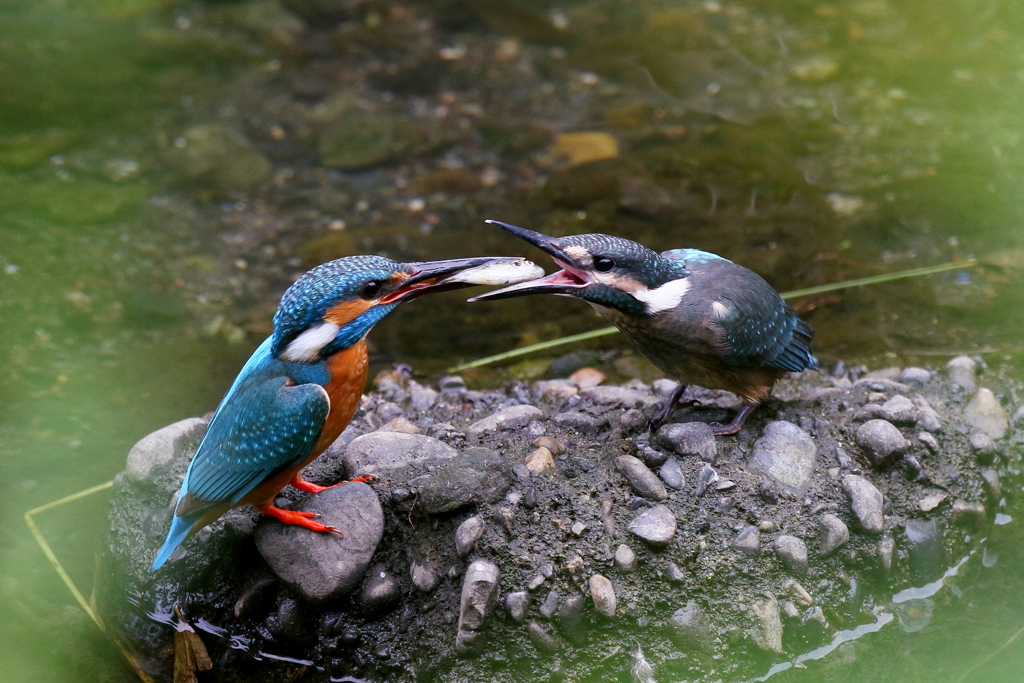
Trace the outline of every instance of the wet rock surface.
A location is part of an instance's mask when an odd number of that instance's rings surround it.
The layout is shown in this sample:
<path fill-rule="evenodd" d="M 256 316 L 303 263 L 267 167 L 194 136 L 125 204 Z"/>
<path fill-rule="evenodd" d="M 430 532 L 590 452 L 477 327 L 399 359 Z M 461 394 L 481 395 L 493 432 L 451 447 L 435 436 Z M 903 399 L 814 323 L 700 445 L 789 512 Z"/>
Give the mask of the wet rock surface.
<path fill-rule="evenodd" d="M 348 677 L 374 681 L 479 679 L 479 668 L 526 651 L 561 652 L 605 644 L 609 619 L 617 626 L 612 638 L 626 657 L 638 637 L 650 658 L 679 647 L 723 676 L 722 664 L 710 658 L 725 645 L 782 657 L 828 642 L 845 620 L 887 602 L 895 590 L 937 579 L 951 558 L 962 557 L 991 522 L 1020 458 L 1012 425 L 998 438 L 982 430 L 965 409 L 976 395 L 946 380 L 944 372 L 896 372 L 855 383 L 818 374 L 787 379 L 737 436 L 716 438 L 713 448 L 677 448 L 642 431 L 659 408 L 656 388 L 633 382 L 622 392 L 593 389 L 549 402 L 550 385 L 516 385 L 481 391 L 452 376 L 437 384 L 380 383 L 387 395 L 369 394 L 343 438 L 306 471 L 322 485 L 368 469 L 382 477 L 371 485 L 352 484 L 310 495 L 285 487 L 277 504 L 318 512 L 346 534 L 341 538 L 283 526 L 244 507 L 230 512 L 192 539 L 155 575 L 146 570 L 169 524 L 170 504 L 204 423 L 181 423 L 132 452 L 131 473 L 117 478 L 111 506 L 111 531 L 102 554 L 96 598 L 107 625 L 157 680 L 171 680 L 174 606 L 191 622 L 217 629 L 198 631 L 217 663 L 209 681 L 323 681 Z M 906 442 L 902 450 L 878 461 L 857 443 L 866 405 L 918 409 L 918 418 L 887 422 Z M 473 431 L 471 427 L 513 407 L 520 408 L 521 426 Z M 991 395 L 1004 416 L 1015 409 L 1007 387 L 995 385 Z M 579 656 L 572 668 L 583 679 L 607 665 Z M 924 401 L 942 425 L 924 433 L 919 416 Z M 652 472 L 641 446 L 662 453 Z M 856 577 L 859 596 L 851 603 L 848 580 Z M 288 657 L 289 661 L 255 658 L 258 651 Z M 396 420 L 421 434 L 392 431 Z M 354 528 L 367 517 L 369 533 Z"/>

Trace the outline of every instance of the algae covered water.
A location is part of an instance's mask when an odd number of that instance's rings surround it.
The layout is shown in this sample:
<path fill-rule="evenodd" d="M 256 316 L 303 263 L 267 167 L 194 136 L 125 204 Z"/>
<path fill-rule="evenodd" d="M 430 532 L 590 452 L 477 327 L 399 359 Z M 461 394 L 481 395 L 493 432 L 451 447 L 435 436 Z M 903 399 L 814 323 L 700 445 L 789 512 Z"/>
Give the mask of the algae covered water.
<path fill-rule="evenodd" d="M 0 6 L 0 428 L 3 530 L 0 534 L 1 679 L 14 681 L 131 680 L 131 672 L 75 604 L 21 521 L 23 511 L 112 478 L 135 440 L 166 423 L 211 410 L 243 361 L 267 332 L 277 298 L 298 272 L 340 255 L 374 252 L 405 260 L 505 253 L 543 260 L 482 224 L 493 217 L 558 235 L 597 230 L 622 234 L 659 249 L 688 245 L 714 251 L 755 269 L 781 290 L 974 257 L 983 265 L 921 279 L 809 297 L 794 303 L 817 330 L 816 349 L 824 362 L 943 366 L 954 354 L 977 354 L 991 367 L 1020 368 L 1022 307 L 1021 148 L 1023 12 L 1011 3 L 793 2 L 782 7 L 750 2 L 367 2 L 96 0 L 74 3 L 13 1 Z M 956 680 L 1023 626 L 1019 482 L 1005 488 L 1007 524 L 993 527 L 985 554 L 968 559 L 951 586 L 928 597 L 896 622 L 772 680 Z M 377 367 L 403 361 L 428 376 L 459 361 L 603 325 L 578 302 L 546 301 L 543 318 L 525 301 L 468 306 L 449 296 L 422 300 L 398 312 L 370 336 Z M 98 496 L 38 518 L 73 578 L 88 591 L 106 503 Z M 615 338 L 592 345 L 607 372 L 650 380 L 653 370 Z M 964 680 L 1016 681 L 1024 652 L 1014 640 Z M 542 376 L 551 356 L 465 376 L 480 385 Z"/>

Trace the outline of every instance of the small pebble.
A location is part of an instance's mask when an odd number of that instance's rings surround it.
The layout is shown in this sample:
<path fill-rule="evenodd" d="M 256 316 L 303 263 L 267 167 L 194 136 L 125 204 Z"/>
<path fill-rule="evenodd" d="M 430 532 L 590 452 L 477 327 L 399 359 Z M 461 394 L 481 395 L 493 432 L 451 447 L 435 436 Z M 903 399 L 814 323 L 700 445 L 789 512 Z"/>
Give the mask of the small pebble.
<path fill-rule="evenodd" d="M 456 532 L 456 546 L 457 552 L 460 557 L 465 557 L 474 550 L 477 544 L 484 534 L 486 526 L 482 517 L 478 515 L 474 515 L 461 523 Z"/>
<path fill-rule="evenodd" d="M 637 564 L 637 560 L 636 555 L 633 550 L 624 544 L 620 544 L 616 549 L 614 555 L 614 561 L 617 568 L 621 571 L 626 573 L 630 573 L 636 570 Z"/>
<path fill-rule="evenodd" d="M 670 509 L 663 505 L 658 505 L 644 511 L 630 522 L 627 529 L 638 537 L 654 546 L 662 547 L 666 545 L 675 537 L 677 526 L 675 515 Z"/>
<path fill-rule="evenodd" d="M 780 535 L 773 543 L 774 550 L 788 571 L 801 576 L 806 575 L 808 568 L 808 555 L 806 545 L 802 539 L 788 535 Z"/>
<path fill-rule="evenodd" d="M 732 547 L 742 553 L 749 556 L 757 556 L 760 552 L 760 533 L 757 526 L 748 525 L 741 530 L 732 544 Z"/>
<path fill-rule="evenodd" d="M 880 419 L 872 419 L 860 426 L 856 432 L 856 441 L 876 468 L 884 465 L 895 455 L 901 454 L 911 446 L 897 428 L 888 421 Z"/>
<path fill-rule="evenodd" d="M 849 541 L 849 531 L 845 523 L 838 516 L 831 514 L 824 514 L 820 520 L 821 538 L 821 554 L 826 557 Z"/>
<path fill-rule="evenodd" d="M 507 594 L 506 598 L 506 606 L 511 617 L 517 622 L 524 623 L 530 604 L 530 597 L 528 593 L 524 591 L 518 591 Z"/>
<path fill-rule="evenodd" d="M 602 575 L 598 574 L 594 574 L 589 581 L 590 592 L 596 611 L 603 616 L 610 618 L 615 616 L 616 608 L 616 595 L 611 581 Z"/>
<path fill-rule="evenodd" d="M 659 475 L 667 486 L 674 489 L 682 489 L 686 484 L 678 463 L 675 458 L 670 458 L 659 468 Z"/>

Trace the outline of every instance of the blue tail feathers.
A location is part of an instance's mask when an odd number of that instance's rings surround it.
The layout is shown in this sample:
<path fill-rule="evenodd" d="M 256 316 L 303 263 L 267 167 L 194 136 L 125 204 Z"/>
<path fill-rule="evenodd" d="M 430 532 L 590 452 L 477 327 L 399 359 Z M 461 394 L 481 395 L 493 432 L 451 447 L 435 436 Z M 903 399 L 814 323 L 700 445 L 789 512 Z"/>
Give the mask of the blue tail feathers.
<path fill-rule="evenodd" d="M 187 537 L 195 522 L 199 519 L 200 515 L 180 517 L 176 515 L 172 517 L 170 530 L 149 571 L 156 571 L 165 563 L 170 556 Z"/>

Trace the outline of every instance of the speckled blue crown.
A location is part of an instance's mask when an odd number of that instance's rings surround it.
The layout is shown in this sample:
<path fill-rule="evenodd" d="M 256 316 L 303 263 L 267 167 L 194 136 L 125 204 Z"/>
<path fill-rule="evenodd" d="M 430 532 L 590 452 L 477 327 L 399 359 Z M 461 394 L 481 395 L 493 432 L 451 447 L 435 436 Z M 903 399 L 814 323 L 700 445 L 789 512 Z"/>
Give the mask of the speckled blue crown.
<path fill-rule="evenodd" d="M 370 280 L 386 281 L 394 272 L 403 269 L 403 265 L 381 256 L 359 255 L 334 260 L 311 269 L 296 281 L 284 294 L 273 319 L 274 329 L 274 341 L 272 352 L 276 356 L 283 347 L 303 331 L 320 322 L 330 307 L 342 301 L 357 298 L 360 287 Z"/>
<path fill-rule="evenodd" d="M 652 288 L 671 280 L 684 276 L 689 273 L 681 263 L 661 256 L 657 253 L 641 244 L 624 238 L 598 233 L 590 233 L 564 237 L 555 241 L 563 249 L 573 246 L 579 246 L 584 248 L 595 257 L 608 257 L 637 277 L 647 286 Z"/>

